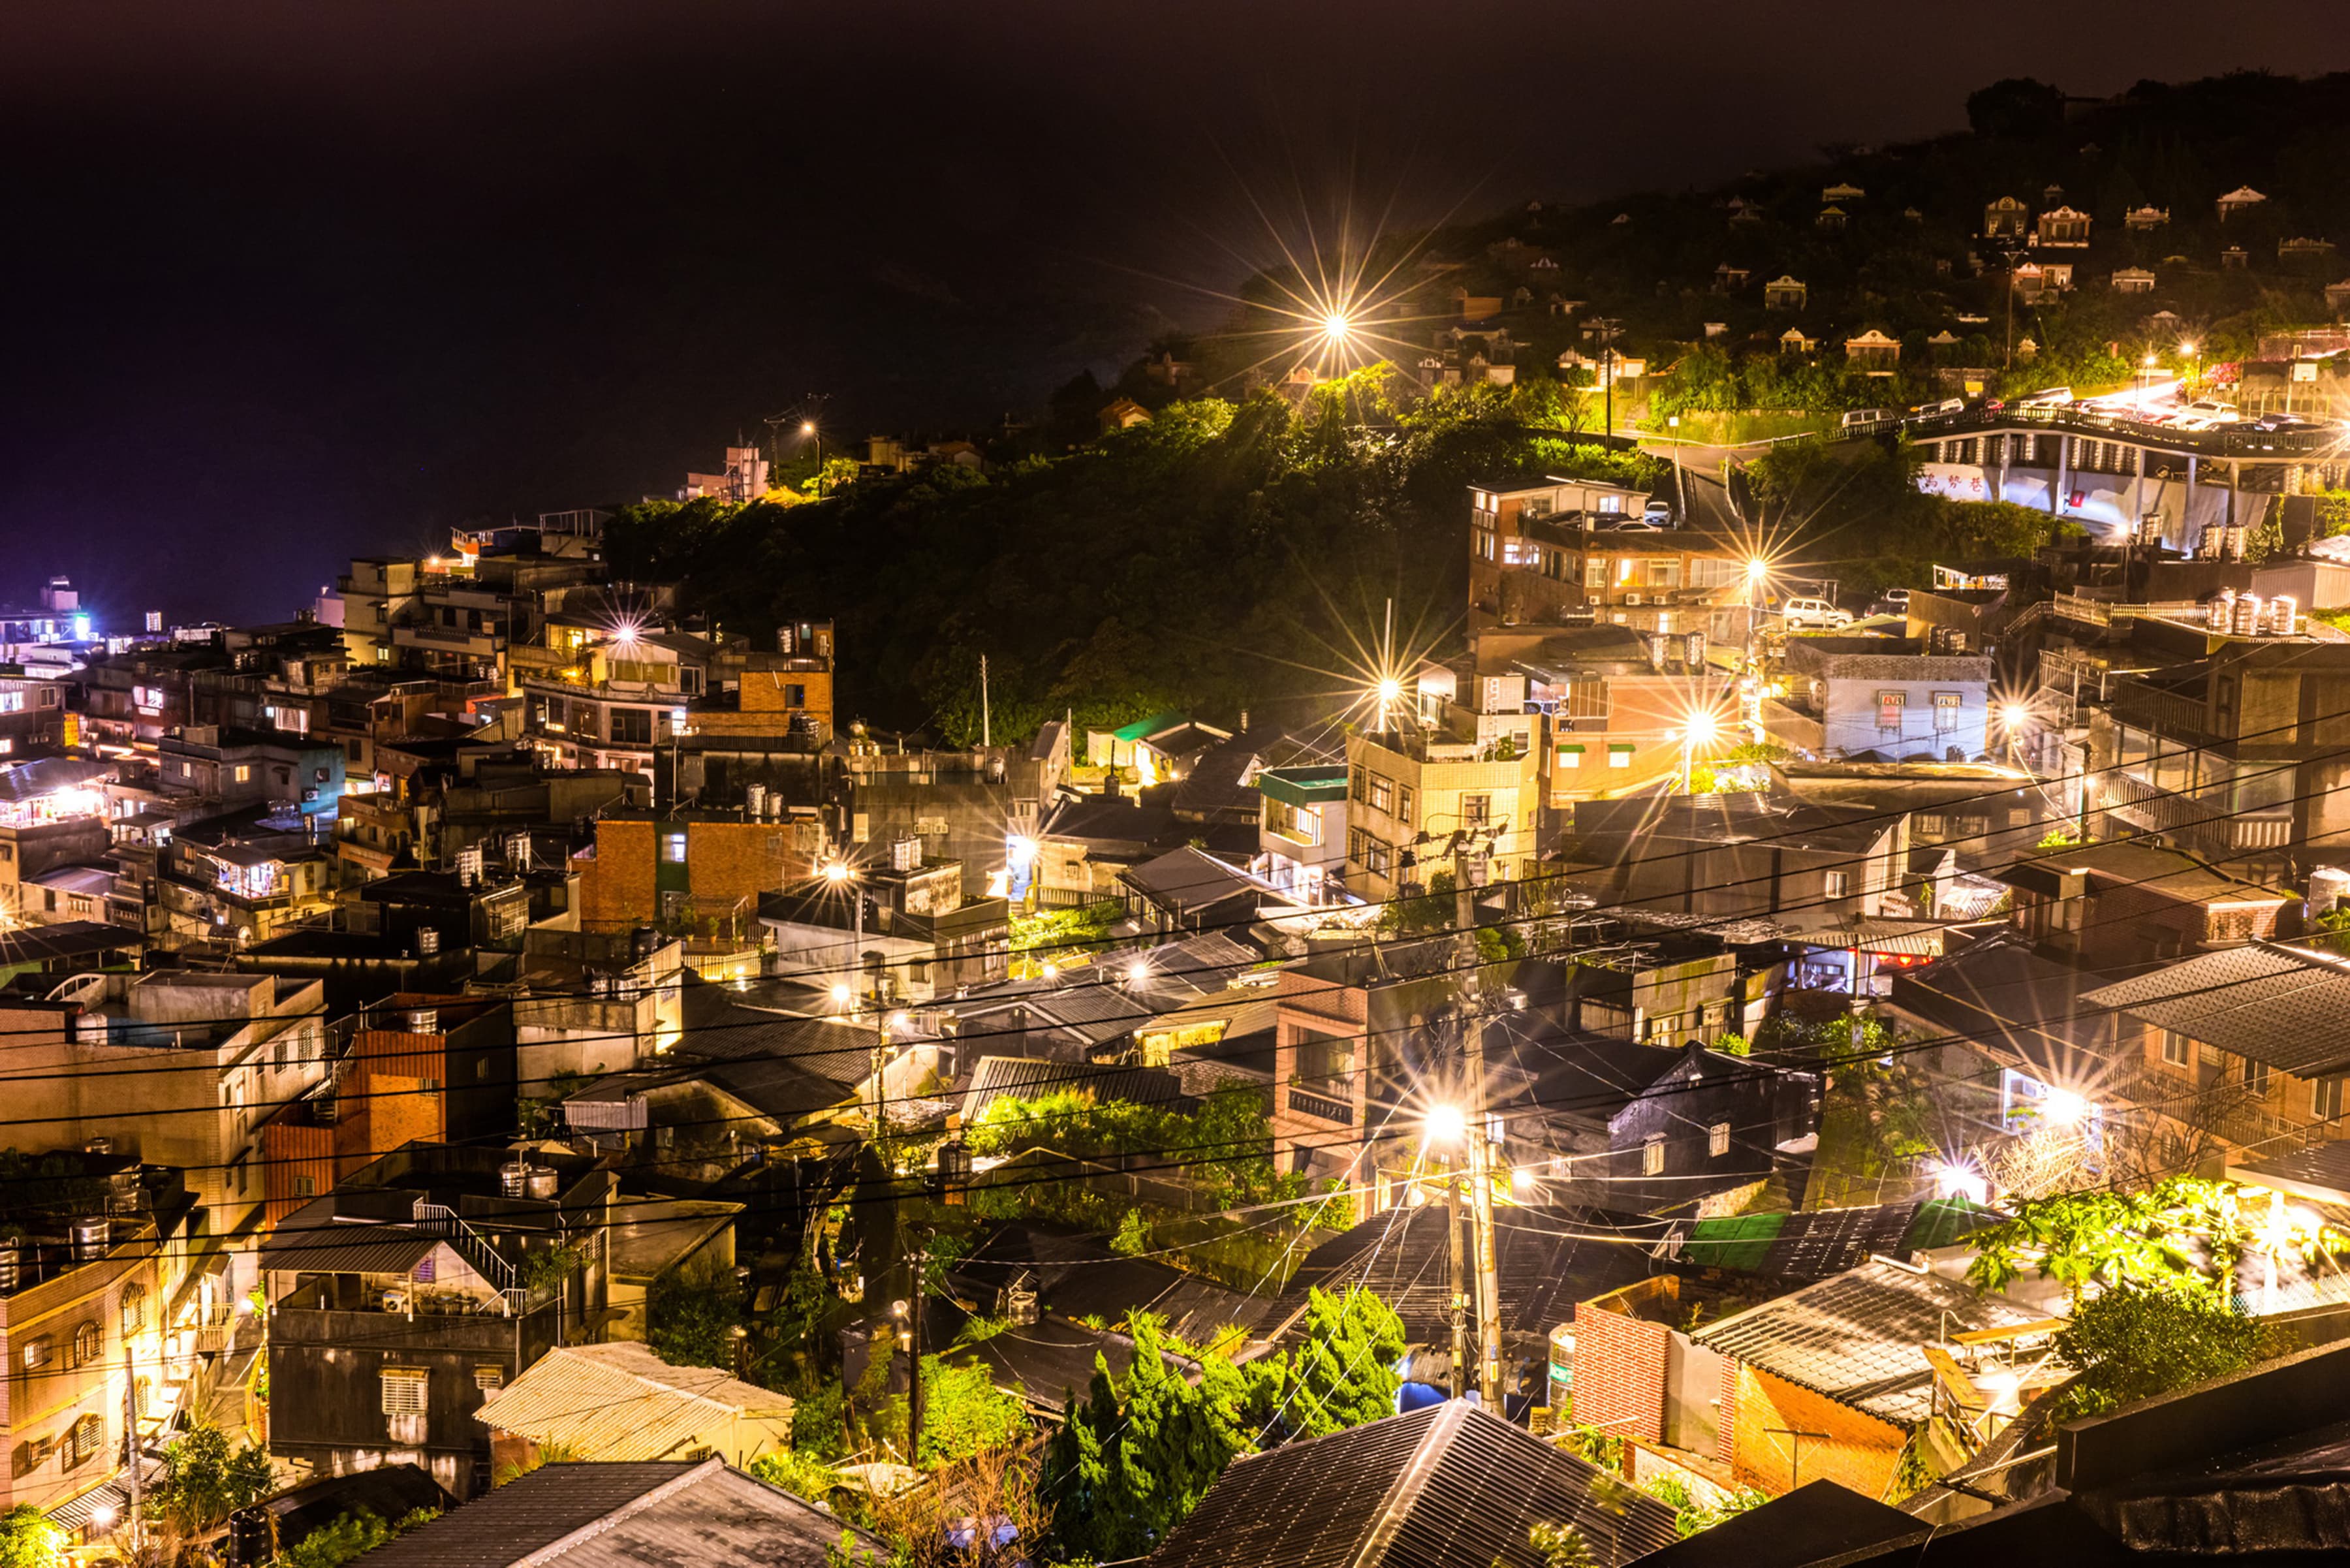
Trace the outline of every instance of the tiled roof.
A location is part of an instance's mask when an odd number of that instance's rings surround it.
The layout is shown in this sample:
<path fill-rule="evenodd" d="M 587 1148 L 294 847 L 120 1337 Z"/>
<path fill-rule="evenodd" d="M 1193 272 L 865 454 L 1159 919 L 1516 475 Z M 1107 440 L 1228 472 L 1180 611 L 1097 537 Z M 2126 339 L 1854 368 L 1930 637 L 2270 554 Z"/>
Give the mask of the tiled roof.
<path fill-rule="evenodd" d="M 1913 1423 L 1927 1416 L 1931 1373 L 1921 1347 L 1958 1331 L 2032 1322 L 2035 1314 L 2001 1298 L 1990 1297 L 1929 1273 L 1874 1261 L 1755 1308 L 1698 1329 L 1691 1337 L 1710 1348 L 1899 1426 Z"/>
<path fill-rule="evenodd" d="M 316 1222 L 300 1223 L 305 1209 L 272 1232 L 261 1250 L 264 1269 L 328 1273 L 409 1274 L 440 1242 L 435 1237 L 400 1227 L 370 1224 L 336 1224 L 322 1214 Z"/>
<path fill-rule="evenodd" d="M 877 1542 L 849 1529 L 831 1512 L 711 1459 L 696 1462 L 558 1463 L 542 1467 L 365 1555 L 366 1568 L 512 1568 L 559 1564 L 564 1568 L 640 1568 L 658 1563 L 692 1563 L 697 1568 L 821 1568 L 847 1532 L 859 1552 L 887 1556 Z"/>
<path fill-rule="evenodd" d="M 793 1400 L 707 1367 L 671 1366 L 641 1343 L 619 1343 L 556 1348 L 483 1403 L 473 1417 L 491 1428 L 566 1445 L 580 1459 L 604 1462 L 660 1459 L 695 1446 L 718 1447 L 728 1423 L 740 1416 L 789 1421 Z"/>
<path fill-rule="evenodd" d="M 2115 1009 L 2144 1022 L 2300 1076 L 2317 1076 L 2350 1066 L 2350 963 L 2270 942 L 2197 956 L 2085 994 L 2081 1000 L 2087 1009 Z"/>
<path fill-rule="evenodd" d="M 1535 1523 L 1572 1524 L 1606 1561 L 1617 1562 L 1662 1547 L 1677 1537 L 1672 1511 L 1642 1493 L 1627 1497 L 1619 1514 L 1601 1510 L 1590 1497 L 1596 1468 L 1465 1402 L 1451 1401 L 1319 1438 L 1292 1443 L 1237 1460 L 1149 1560 L 1153 1568 L 1541 1568 L 1546 1560 L 1530 1542 Z"/>

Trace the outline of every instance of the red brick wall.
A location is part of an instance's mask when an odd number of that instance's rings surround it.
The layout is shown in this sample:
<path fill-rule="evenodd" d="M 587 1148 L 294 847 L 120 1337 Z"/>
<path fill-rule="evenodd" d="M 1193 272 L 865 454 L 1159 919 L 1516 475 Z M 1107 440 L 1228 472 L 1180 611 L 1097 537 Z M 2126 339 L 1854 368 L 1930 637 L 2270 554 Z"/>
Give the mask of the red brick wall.
<path fill-rule="evenodd" d="M 1804 1481 L 1826 1478 L 1870 1498 L 1881 1498 L 1888 1488 L 1908 1438 L 1901 1428 L 1749 1366 L 1738 1366 L 1734 1419 L 1724 1426 L 1733 1432 L 1731 1463 L 1736 1482 L 1778 1495 L 1793 1489 L 1793 1439 L 1783 1434 L 1792 1429 L 1825 1434 L 1825 1439 L 1805 1438 L 1801 1443 L 1800 1477 Z M 1578 1363 L 1583 1340 L 1578 1333 Z"/>
<path fill-rule="evenodd" d="M 262 1150 L 265 1179 L 266 1224 L 273 1229 L 302 1206 L 333 1189 L 338 1174 L 335 1159 L 335 1127 L 273 1122 L 262 1127 Z M 309 1177 L 311 1191 L 306 1195 L 296 1191 L 295 1178 Z"/>
<path fill-rule="evenodd" d="M 1661 1324 L 1647 1323 L 1594 1302 L 1576 1307 L 1573 1421 L 1577 1425 L 1602 1428 L 1607 1433 L 1661 1443 L 1670 1330 Z"/>

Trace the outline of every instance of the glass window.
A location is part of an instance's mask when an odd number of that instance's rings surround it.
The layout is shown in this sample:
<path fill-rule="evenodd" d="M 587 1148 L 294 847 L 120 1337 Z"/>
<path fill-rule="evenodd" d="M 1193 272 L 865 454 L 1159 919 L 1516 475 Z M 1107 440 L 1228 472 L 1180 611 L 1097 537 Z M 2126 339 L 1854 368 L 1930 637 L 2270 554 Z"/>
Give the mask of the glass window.
<path fill-rule="evenodd" d="M 1719 1122 L 1710 1126 L 1708 1138 L 1709 1155 L 1717 1158 L 1728 1154 L 1731 1139 L 1731 1125 L 1726 1122 Z"/>
<path fill-rule="evenodd" d="M 2334 1075 L 2315 1080 L 2312 1085 L 2312 1113 L 2320 1121 L 2334 1121 L 2343 1116 L 2345 1076 Z"/>
<path fill-rule="evenodd" d="M 1649 1135 L 1644 1142 L 1642 1153 L 1642 1168 L 1644 1175 L 1654 1176 L 1662 1174 L 1665 1168 L 1665 1140 L 1662 1135 Z"/>
<path fill-rule="evenodd" d="M 1486 794 L 1463 794 L 1460 798 L 1460 821 L 1463 827 L 1478 827 L 1485 826 L 1491 821 L 1491 795 Z"/>
<path fill-rule="evenodd" d="M 1938 733 L 1948 733 L 1960 728 L 1961 710 L 1961 694 L 1954 691 L 1933 693 L 1934 727 Z"/>
<path fill-rule="evenodd" d="M 1415 802 L 1413 787 L 1408 784 L 1399 784 L 1397 791 L 1397 803 L 1395 814 L 1399 819 L 1408 823 L 1413 821 Z"/>
<path fill-rule="evenodd" d="M 2175 1067 L 2190 1068 L 2195 1064 L 2195 1044 L 2191 1038 L 2169 1030 L 2158 1031 L 2161 1040 L 2161 1056 L 2165 1064 Z"/>
<path fill-rule="evenodd" d="M 2244 1084 L 2251 1093 L 2257 1096 L 2265 1096 L 2269 1090 L 2271 1080 L 2271 1069 L 2269 1064 L 2246 1058 L 2244 1062 Z"/>
<path fill-rule="evenodd" d="M 1392 814 L 1394 807 L 1394 782 L 1378 773 L 1369 775 L 1369 804 L 1374 810 Z"/>
<path fill-rule="evenodd" d="M 381 1373 L 381 1409 L 384 1414 L 423 1414 L 426 1409 L 428 1371 L 423 1368 L 385 1368 Z"/>
<path fill-rule="evenodd" d="M 670 832 L 662 834 L 660 857 L 663 861 L 673 864 L 681 864 L 685 861 L 687 853 L 687 835 L 683 832 Z"/>
<path fill-rule="evenodd" d="M 1848 871 L 1831 870 L 1824 873 L 1824 895 L 1829 898 L 1841 898 L 1849 896 L 1850 877 Z"/>
<path fill-rule="evenodd" d="M 1630 768 L 1633 763 L 1634 748 L 1631 744 L 1610 742 L 1608 749 L 1608 761 L 1610 768 Z"/>
<path fill-rule="evenodd" d="M 1555 755 L 1556 766 L 1561 769 L 1579 769 L 1582 764 L 1584 747 L 1580 744 L 1563 743 L 1557 746 Z"/>
<path fill-rule="evenodd" d="M 653 724 L 651 711 L 646 709 L 615 708 L 610 711 L 611 731 L 609 740 L 616 744 L 650 744 L 652 740 Z"/>

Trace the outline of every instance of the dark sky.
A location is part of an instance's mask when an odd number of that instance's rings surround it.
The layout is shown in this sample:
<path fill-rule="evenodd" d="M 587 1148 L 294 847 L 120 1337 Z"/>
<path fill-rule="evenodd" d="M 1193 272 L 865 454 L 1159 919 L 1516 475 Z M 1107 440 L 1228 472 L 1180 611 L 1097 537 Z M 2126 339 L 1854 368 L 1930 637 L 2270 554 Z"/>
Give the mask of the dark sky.
<path fill-rule="evenodd" d="M 1680 187 L 1796 159 L 1826 140 L 1888 140 L 1961 127 L 1966 92 L 2002 75 L 2034 74 L 2080 94 L 2248 66 L 2308 74 L 2350 67 L 2350 36 L 2333 4 L 2040 4 L 2001 22 L 1907 3 L 1638 4 L 1232 0 L 761 5 L 714 0 L 70 0 L 0 15 L 0 601 L 66 570 L 108 611 L 256 618 L 286 615 L 355 552 L 436 546 L 452 523 L 666 491 L 742 428 L 822 389 L 837 432 L 963 426 L 1024 408 L 1088 363 L 1107 375 L 1169 318 L 1195 320 L 1270 247 L 1253 200 L 1291 230 L 1346 199 L 1402 223 L 1644 186 Z"/>

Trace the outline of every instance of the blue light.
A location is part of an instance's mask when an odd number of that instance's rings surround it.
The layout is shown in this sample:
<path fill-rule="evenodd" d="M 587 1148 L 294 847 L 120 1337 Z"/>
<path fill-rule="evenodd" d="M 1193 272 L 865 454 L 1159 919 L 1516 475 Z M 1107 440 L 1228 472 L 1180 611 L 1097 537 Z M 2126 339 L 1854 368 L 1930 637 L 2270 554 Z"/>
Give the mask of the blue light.
<path fill-rule="evenodd" d="M 78 641 L 90 640 L 93 636 L 93 624 L 91 617 L 87 614 L 77 614 L 72 618 L 73 639 Z"/>

